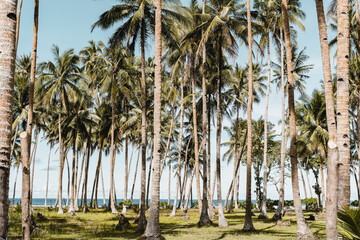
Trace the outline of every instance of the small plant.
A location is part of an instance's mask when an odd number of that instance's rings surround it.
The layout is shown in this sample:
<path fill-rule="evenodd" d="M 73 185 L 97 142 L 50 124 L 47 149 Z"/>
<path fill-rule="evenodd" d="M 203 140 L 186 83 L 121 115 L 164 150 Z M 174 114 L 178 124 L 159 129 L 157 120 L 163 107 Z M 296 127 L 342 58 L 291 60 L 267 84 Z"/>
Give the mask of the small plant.
<path fill-rule="evenodd" d="M 199 205 L 198 201 L 194 201 L 196 202 L 192 202 L 191 207 L 192 208 L 199 208 Z"/>
<path fill-rule="evenodd" d="M 351 202 L 351 206 L 358 207 L 359 205 L 359 204 L 358 200 L 355 200 Z"/>
<path fill-rule="evenodd" d="M 130 208 L 132 205 L 132 201 L 130 200 L 126 201 L 124 200 L 120 202 L 119 203 L 119 204 L 121 207 L 126 206 L 128 208 Z"/>

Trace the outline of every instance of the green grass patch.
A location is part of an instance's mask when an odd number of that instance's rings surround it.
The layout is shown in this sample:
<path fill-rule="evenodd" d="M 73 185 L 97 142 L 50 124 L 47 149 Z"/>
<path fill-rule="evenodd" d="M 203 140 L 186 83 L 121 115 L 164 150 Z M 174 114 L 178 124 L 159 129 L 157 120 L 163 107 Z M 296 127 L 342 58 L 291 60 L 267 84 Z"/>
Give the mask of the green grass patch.
<path fill-rule="evenodd" d="M 269 220 L 261 220 L 257 219 L 258 212 L 254 212 L 253 222 L 256 229 L 256 232 L 243 232 L 242 229 L 244 223 L 245 211 L 240 210 L 231 214 L 224 214 L 230 226 L 226 228 L 219 228 L 217 220 L 213 220 L 213 225 L 204 227 L 198 227 L 199 213 L 198 209 L 190 209 L 188 212 L 190 219 L 186 220 L 180 219 L 180 216 L 185 215 L 181 210 L 177 212 L 177 217 L 169 217 L 171 210 L 167 209 L 163 209 L 160 213 L 160 223 L 163 236 L 167 239 L 194 239 L 198 240 L 233 239 L 250 239 L 263 240 L 296 239 L 296 223 L 295 214 L 291 217 L 286 217 L 282 220 L 291 222 L 291 226 L 283 227 L 278 226 Z M 126 216 L 129 220 L 131 225 L 129 229 L 120 231 L 115 230 L 115 227 L 118 222 L 118 218 L 109 212 L 100 209 L 98 210 L 91 209 L 88 213 L 77 212 L 75 217 L 71 217 L 66 213 L 63 215 L 58 215 L 56 210 L 52 210 L 47 208 L 35 207 L 33 212 L 37 226 L 41 229 L 40 233 L 32 234 L 32 239 L 136 239 L 141 235 L 136 232 L 137 224 L 133 223 L 138 214 L 129 209 Z M 9 213 L 10 228 L 9 231 L 9 239 L 17 239 L 21 237 L 21 213 L 12 207 Z M 321 239 L 325 239 L 325 221 L 317 221 L 308 222 L 312 231 Z M 39 212 L 48 219 L 41 221 L 36 215 Z M 269 211 L 268 216 L 272 217 L 274 213 Z M 314 212 L 305 212 L 306 217 Z"/>

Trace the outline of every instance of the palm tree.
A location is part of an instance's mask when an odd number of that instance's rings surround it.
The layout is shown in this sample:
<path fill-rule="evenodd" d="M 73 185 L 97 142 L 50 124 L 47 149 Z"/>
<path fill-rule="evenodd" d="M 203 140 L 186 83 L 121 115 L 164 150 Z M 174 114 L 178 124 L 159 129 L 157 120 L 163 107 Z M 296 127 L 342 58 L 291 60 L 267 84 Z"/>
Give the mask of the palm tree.
<path fill-rule="evenodd" d="M 77 74 L 79 70 L 77 65 L 79 58 L 74 52 L 74 50 L 68 50 L 61 54 L 58 46 L 53 46 L 53 53 L 55 61 L 51 63 L 51 61 L 39 64 L 43 72 L 42 76 L 45 80 L 42 91 L 44 92 L 44 99 L 49 107 L 54 101 L 58 101 L 58 130 L 59 152 L 59 188 L 58 192 L 59 206 L 58 214 L 63 214 L 62 203 L 62 176 L 64 164 L 64 155 L 63 151 L 64 149 L 62 135 L 62 114 L 63 110 L 67 111 L 67 104 L 69 100 L 69 94 L 80 95 L 81 93 L 75 83 L 78 78 Z"/>
<path fill-rule="evenodd" d="M 253 94 L 253 73 L 252 50 L 253 52 L 252 45 L 253 40 L 252 35 L 251 10 L 250 9 L 250 0 L 247 0 L 247 10 L 248 32 L 248 40 L 249 48 L 248 52 L 249 71 L 248 80 L 249 84 L 247 108 L 247 133 L 248 131 L 247 140 L 247 168 L 246 191 L 246 208 L 245 221 L 244 225 L 243 230 L 248 231 L 254 231 L 255 229 L 253 225 L 251 215 L 252 217 L 251 206 L 251 172 L 252 150 L 252 116 Z"/>
<path fill-rule="evenodd" d="M 31 159 L 30 154 L 32 135 L 33 118 L 34 106 L 34 96 L 35 80 L 36 66 L 37 50 L 38 28 L 39 0 L 35 0 L 34 13 L 34 25 L 33 38 L 32 53 L 31 68 L 29 88 L 29 98 L 27 126 L 27 138 L 28 136 L 27 144 L 29 145 L 25 146 L 21 145 L 22 148 L 26 148 L 29 150 L 25 151 L 30 155 L 26 156 L 28 157 L 22 156 L 24 168 L 29 167 L 28 171 L 23 171 L 22 198 L 21 196 L 22 208 L 22 226 L 23 230 L 22 233 L 24 239 L 30 239 L 31 230 L 30 229 L 30 220 L 31 216 L 30 205 L 31 201 L 32 193 L 30 195 L 30 172 Z M 34 169 L 33 167 L 32 173 L 34 173 Z M 25 162 L 26 160 L 30 162 Z M 38 129 L 37 134 L 38 136 Z"/>
<path fill-rule="evenodd" d="M 349 115 L 349 77 L 348 79 L 349 71 L 349 18 L 348 14 L 349 10 L 349 1 L 342 0 L 337 2 L 337 20 L 338 24 L 337 45 L 337 97 L 336 102 L 337 110 L 337 143 L 339 151 L 339 160 L 341 164 L 339 171 L 338 207 L 346 206 L 350 206 L 350 138 Z"/>
<path fill-rule="evenodd" d="M 263 172 L 263 187 L 264 185 L 263 192 L 263 199 L 262 203 L 261 212 L 258 218 L 261 219 L 268 219 L 266 208 L 267 192 L 267 158 L 268 146 L 267 148 L 268 140 L 268 136 L 267 138 L 268 133 L 267 129 L 268 115 L 269 97 L 270 93 L 271 69 L 270 46 L 270 34 L 273 30 L 275 26 L 277 18 L 276 19 L 277 14 L 274 5 L 276 4 L 272 1 L 267 1 L 261 2 L 259 1 L 255 1 L 254 7 L 258 10 L 259 14 L 258 18 L 262 26 L 265 30 L 261 36 L 260 42 L 260 46 L 264 49 L 266 45 L 267 52 L 268 70 L 268 76 L 266 96 L 265 110 L 264 129 L 264 159 L 263 163 L 264 167 Z"/>
<path fill-rule="evenodd" d="M 11 141 L 11 134 L 12 111 L 14 75 L 16 53 L 15 52 L 15 43 L 16 17 L 16 9 L 17 1 L 14 0 L 3 2 L 0 6 L 0 20 L 2 23 L 0 27 L 0 33 L 2 37 L 0 41 L 1 50 L 0 61 L 0 67 L 2 70 L 0 74 L 0 95 L 3 96 L 0 100 L 0 105 L 4 106 L 2 111 L 0 111 L 0 149 L 2 149 L 2 153 L 0 156 L 0 178 L 2 183 L 3 183 L 0 189 L 0 237 L 4 239 L 8 238 L 8 216 L 9 202 L 8 198 L 9 182 L 10 161 Z"/>
<path fill-rule="evenodd" d="M 297 231 L 298 238 L 314 238 L 314 237 L 310 229 L 305 222 L 304 216 L 303 215 L 301 201 L 299 191 L 299 185 L 297 163 L 296 133 L 295 105 L 294 104 L 294 79 L 292 57 L 291 45 L 290 38 L 290 31 L 287 0 L 282 0 L 282 12 L 284 19 L 285 44 L 287 65 L 287 72 L 289 85 L 288 90 L 289 117 L 290 135 L 290 146 L 291 166 L 292 184 L 294 204 L 297 221 L 298 230 Z"/>
<path fill-rule="evenodd" d="M 336 130 L 335 113 L 333 95 L 333 91 L 331 70 L 330 53 L 328 43 L 328 39 L 326 23 L 323 2 L 319 0 L 316 0 L 316 6 L 319 32 L 319 36 L 321 48 L 324 81 L 326 105 L 326 111 L 327 123 L 329 135 L 329 139 L 336 142 L 335 138 L 337 133 Z M 329 142 L 329 150 L 327 156 L 328 162 L 327 164 L 328 174 L 327 183 L 327 187 L 326 210 L 327 214 L 326 231 L 328 238 L 339 235 L 337 233 L 337 207 L 338 201 L 337 197 L 338 181 L 338 169 L 337 165 L 338 159 L 338 151 L 337 146 Z"/>
<path fill-rule="evenodd" d="M 161 34 L 162 28 L 162 5 L 161 0 L 156 0 L 155 3 L 156 10 L 155 11 L 155 78 L 154 101 L 154 150 L 153 152 L 154 170 L 152 182 L 151 202 L 148 221 L 144 235 L 144 239 L 148 239 L 161 238 L 160 226 L 159 221 L 159 212 L 160 190 L 160 160 L 161 126 L 161 93 L 162 65 L 161 61 L 162 43 L 162 38 Z"/>

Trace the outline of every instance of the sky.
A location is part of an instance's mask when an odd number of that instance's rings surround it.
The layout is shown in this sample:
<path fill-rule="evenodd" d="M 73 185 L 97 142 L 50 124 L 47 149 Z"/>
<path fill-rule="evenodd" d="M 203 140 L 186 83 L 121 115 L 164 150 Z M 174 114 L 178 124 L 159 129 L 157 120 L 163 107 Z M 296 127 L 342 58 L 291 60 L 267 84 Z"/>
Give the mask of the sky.
<path fill-rule="evenodd" d="M 38 50 L 38 62 L 53 60 L 51 49 L 53 45 L 58 45 L 61 52 L 73 48 L 78 52 L 87 45 L 90 40 L 107 42 L 115 28 L 107 30 L 96 29 L 91 33 L 91 26 L 103 12 L 109 9 L 119 1 L 113 0 L 40 0 Z M 306 32 L 298 31 L 298 38 L 299 50 L 306 48 L 306 53 L 309 57 L 307 64 L 313 64 L 313 68 L 309 73 L 310 78 L 306 82 L 306 92 L 309 96 L 315 89 L 320 89 L 322 78 L 321 56 L 315 5 L 315 1 L 302 1 L 302 8 L 306 14 L 306 18 L 303 22 L 306 28 Z M 45 198 L 46 180 L 46 175 L 49 147 L 41 134 L 36 156 L 34 184 L 34 198 Z M 18 55 L 31 53 L 33 26 L 33 1 L 24 1 L 21 20 Z M 281 96 L 276 90 L 274 85 L 271 89 L 269 112 L 269 121 L 276 125 L 275 129 L 279 135 L 281 127 L 277 124 L 281 119 Z M 58 175 L 59 155 L 56 145 L 51 155 L 49 186 L 49 198 L 56 198 L 58 186 Z M 124 170 L 124 152 L 116 155 L 115 176 L 115 183 L 118 200 L 123 197 Z M 222 198 L 225 198 L 232 179 L 233 163 L 222 162 Z M 88 195 L 90 197 L 97 161 L 98 153 L 96 152 L 91 156 L 89 172 Z M 109 156 L 104 156 L 103 161 L 104 180 L 106 191 L 105 196 L 108 196 L 108 188 L 110 180 L 110 163 Z M 161 181 L 160 198 L 166 199 L 168 195 L 168 168 L 165 167 Z M 246 167 L 240 166 L 240 199 L 245 199 Z M 235 61 L 241 65 L 247 64 L 248 52 L 247 46 L 241 46 Z M 265 103 L 263 99 L 259 104 L 255 104 L 253 108 L 253 119 L 257 120 L 264 115 Z M 129 189 L 131 189 L 136 162 L 137 150 L 133 154 L 129 182 Z M 285 199 L 292 199 L 291 180 L 286 178 Z M 278 195 L 273 185 L 269 182 L 268 198 L 277 199 Z M 134 195 L 135 199 L 140 197 L 140 172 L 138 172 Z M 63 198 L 67 198 L 67 170 L 66 165 L 64 169 Z M 16 170 L 12 167 L 10 179 L 10 196 L 12 196 Z M 15 193 L 18 198 L 21 194 L 21 174 L 19 174 Z M 171 181 L 171 198 L 175 195 L 174 191 L 176 182 L 173 171 Z M 149 44 L 146 52 L 147 56 L 154 56 L 153 44 Z M 212 172 L 215 168 L 215 147 L 211 151 L 212 159 Z M 211 134 L 212 146 L 215 146 L 215 133 L 214 130 Z M 355 199 L 357 195 L 353 187 L 351 199 Z M 325 10 L 328 7 L 330 0 L 324 0 Z M 222 142 L 226 142 L 229 138 L 223 133 Z M 301 197 L 304 198 L 302 183 L 300 182 Z M 256 57 L 255 61 L 266 63 L 266 61 Z M 189 0 L 181 1 L 183 5 L 188 6 Z M 314 176 L 310 173 L 311 183 L 315 183 Z M 227 126 L 230 122 L 225 119 L 223 125 Z M 329 32 L 329 40 L 333 37 L 334 33 Z M 224 153 L 227 149 L 223 146 L 220 153 Z M 255 193 L 252 193 L 252 199 L 255 199 Z M 352 178 L 352 187 L 355 184 Z M 244 112 L 241 117 L 246 117 Z M 273 57 L 274 51 L 270 51 Z M 253 180 L 253 189 L 255 189 Z"/>

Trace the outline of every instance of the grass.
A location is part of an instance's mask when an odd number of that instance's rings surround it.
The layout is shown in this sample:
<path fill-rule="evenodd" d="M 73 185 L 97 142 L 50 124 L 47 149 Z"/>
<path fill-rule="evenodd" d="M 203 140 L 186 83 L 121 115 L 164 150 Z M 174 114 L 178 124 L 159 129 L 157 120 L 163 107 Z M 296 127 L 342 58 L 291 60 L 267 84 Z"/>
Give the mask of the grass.
<path fill-rule="evenodd" d="M 269 220 L 260 220 L 255 216 L 252 220 L 257 231 L 253 232 L 242 232 L 245 213 L 243 209 L 231 214 L 224 214 L 229 224 L 229 228 L 221 228 L 217 227 L 217 220 L 213 220 L 213 225 L 199 228 L 197 224 L 199 217 L 199 213 L 197 209 L 191 209 L 188 213 L 190 220 L 183 220 L 178 217 L 186 215 L 179 210 L 176 217 L 169 217 L 171 210 L 163 209 L 160 213 L 160 222 L 162 234 L 167 240 L 178 239 L 214 240 L 217 239 L 248 239 L 265 240 L 296 239 L 296 221 L 295 216 L 289 217 L 284 217 L 284 221 L 291 220 L 291 226 L 285 227 L 280 227 Z M 70 217 L 67 213 L 63 215 L 58 215 L 55 209 L 35 207 L 33 212 L 35 217 L 35 221 L 41 232 L 32 235 L 32 239 L 137 239 L 141 234 L 136 233 L 136 224 L 133 224 L 137 214 L 130 209 L 126 216 L 132 225 L 129 229 L 121 231 L 116 231 L 115 228 L 119 218 L 102 209 L 96 210 L 92 209 L 87 213 L 78 212 L 75 217 Z M 21 210 L 15 206 L 10 209 L 9 218 L 10 225 L 9 232 L 9 239 L 21 239 Z M 313 221 L 308 223 L 312 231 L 321 239 L 325 238 L 325 221 Z M 40 221 L 36 215 L 39 212 L 48 219 L 44 221 Z M 305 212 L 305 218 L 313 212 Z M 268 212 L 270 217 L 275 213 L 273 212 Z M 256 216 L 259 212 L 254 212 Z"/>

